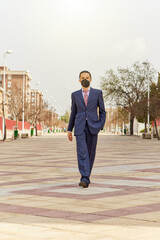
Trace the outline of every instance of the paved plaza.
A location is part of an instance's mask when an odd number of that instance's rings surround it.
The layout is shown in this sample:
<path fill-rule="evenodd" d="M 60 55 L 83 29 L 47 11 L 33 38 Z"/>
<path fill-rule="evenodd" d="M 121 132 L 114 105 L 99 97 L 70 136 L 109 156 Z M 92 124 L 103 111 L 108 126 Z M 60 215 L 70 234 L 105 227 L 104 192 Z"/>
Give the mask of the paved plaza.
<path fill-rule="evenodd" d="M 137 137 L 100 135 L 97 149 L 97 153 L 94 168 L 92 174 L 90 188 L 84 189 L 78 186 L 80 176 L 77 167 L 75 137 L 73 142 L 69 142 L 66 134 L 57 134 L 45 136 L 35 137 L 23 140 L 19 139 L 12 141 L 0 142 L 0 239 L 2 240 L 67 240 L 160 240 L 160 142 L 156 140 L 143 140 Z"/>

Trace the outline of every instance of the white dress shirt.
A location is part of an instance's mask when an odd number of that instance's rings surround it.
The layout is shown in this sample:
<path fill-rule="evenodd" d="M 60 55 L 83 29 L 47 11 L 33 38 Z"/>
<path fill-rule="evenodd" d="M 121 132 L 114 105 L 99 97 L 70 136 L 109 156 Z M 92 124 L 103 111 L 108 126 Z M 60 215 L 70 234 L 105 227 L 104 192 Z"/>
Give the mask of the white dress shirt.
<path fill-rule="evenodd" d="M 85 89 L 89 91 L 88 92 L 87 94 L 89 98 L 90 88 L 90 87 L 87 89 Z M 84 99 L 84 94 L 83 90 L 86 90 L 82 88 L 82 94 Z"/>

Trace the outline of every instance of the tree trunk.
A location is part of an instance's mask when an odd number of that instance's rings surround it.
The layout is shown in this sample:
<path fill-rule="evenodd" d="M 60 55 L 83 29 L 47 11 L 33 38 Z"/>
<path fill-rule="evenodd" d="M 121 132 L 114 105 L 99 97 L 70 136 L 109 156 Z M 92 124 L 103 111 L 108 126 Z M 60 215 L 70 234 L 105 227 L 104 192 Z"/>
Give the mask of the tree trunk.
<path fill-rule="evenodd" d="M 35 132 L 35 136 L 37 136 L 37 118 L 35 118 L 35 124 L 34 122 Z"/>
<path fill-rule="evenodd" d="M 147 123 L 145 119 L 145 131 L 147 134 Z"/>
<path fill-rule="evenodd" d="M 5 120 L 4 127 L 4 137 L 3 142 L 6 138 L 6 133 L 7 135 L 6 126 L 6 122 Z"/>
<path fill-rule="evenodd" d="M 156 136 L 159 141 L 159 136 L 157 126 L 156 119 L 154 119 L 154 123 L 156 132 Z"/>
<path fill-rule="evenodd" d="M 130 135 L 133 135 L 133 129 L 134 117 L 130 118 Z"/>
<path fill-rule="evenodd" d="M 37 129 L 37 124 L 35 128 L 36 132 L 36 136 L 38 136 Z"/>
<path fill-rule="evenodd" d="M 4 119 L 4 129 L 3 128 L 2 131 L 4 130 L 4 133 L 2 134 L 4 134 L 3 138 L 3 142 L 6 138 L 6 121 L 5 117 L 4 104 L 2 106 L 3 117 Z M 2 120 L 3 122 L 3 119 Z"/>
<path fill-rule="evenodd" d="M 18 130 L 18 118 L 16 116 L 16 123 L 17 129 L 15 130 Z"/>

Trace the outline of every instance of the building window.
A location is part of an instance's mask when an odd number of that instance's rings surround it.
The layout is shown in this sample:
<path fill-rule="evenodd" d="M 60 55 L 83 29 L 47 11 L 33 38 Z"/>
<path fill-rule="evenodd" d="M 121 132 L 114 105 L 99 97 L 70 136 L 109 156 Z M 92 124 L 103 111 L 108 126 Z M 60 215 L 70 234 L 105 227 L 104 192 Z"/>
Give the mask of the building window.
<path fill-rule="evenodd" d="M 8 114 L 8 119 L 11 120 L 11 114 Z"/>
<path fill-rule="evenodd" d="M 32 103 L 35 101 L 33 96 L 32 99 Z"/>
<path fill-rule="evenodd" d="M 35 94 L 36 93 L 32 92 L 32 96 L 35 96 Z"/>
<path fill-rule="evenodd" d="M 11 81 L 8 81 L 8 88 L 11 88 Z"/>
<path fill-rule="evenodd" d="M 8 90 L 8 94 L 11 95 L 11 90 Z"/>
<path fill-rule="evenodd" d="M 8 75 L 8 80 L 11 80 L 12 79 L 12 75 Z"/>

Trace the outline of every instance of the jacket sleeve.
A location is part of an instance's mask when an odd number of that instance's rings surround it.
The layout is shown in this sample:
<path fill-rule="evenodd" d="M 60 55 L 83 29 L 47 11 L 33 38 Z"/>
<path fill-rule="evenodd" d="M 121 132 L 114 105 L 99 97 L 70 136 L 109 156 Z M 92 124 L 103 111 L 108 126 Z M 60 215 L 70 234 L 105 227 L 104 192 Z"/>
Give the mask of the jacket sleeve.
<path fill-rule="evenodd" d="M 77 109 L 74 97 L 73 93 L 72 92 L 71 99 L 72 99 L 71 112 L 70 116 L 69 123 L 67 131 L 73 132 L 72 131 L 74 126 L 76 113 L 77 113 Z"/>
<path fill-rule="evenodd" d="M 99 117 L 101 124 L 101 131 L 103 128 L 105 123 L 106 117 L 106 113 L 104 104 L 103 95 L 102 91 L 100 91 L 99 96 L 98 107 L 99 105 Z"/>

